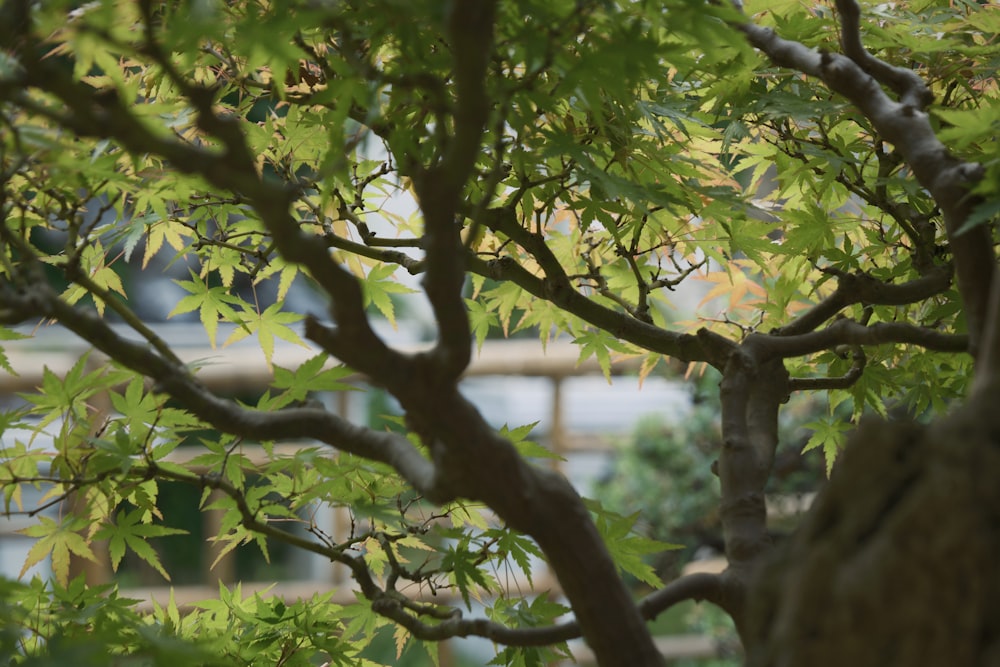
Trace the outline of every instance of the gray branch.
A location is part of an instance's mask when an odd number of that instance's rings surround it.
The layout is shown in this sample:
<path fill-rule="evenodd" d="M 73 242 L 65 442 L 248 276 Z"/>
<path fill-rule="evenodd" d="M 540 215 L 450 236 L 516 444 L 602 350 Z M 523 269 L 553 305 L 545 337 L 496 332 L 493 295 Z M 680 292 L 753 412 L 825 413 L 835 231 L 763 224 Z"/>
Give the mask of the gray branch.
<path fill-rule="evenodd" d="M 939 266 L 917 279 L 899 284 L 889 284 L 862 273 L 848 273 L 831 269 L 823 269 L 837 277 L 837 287 L 832 294 L 787 324 L 771 332 L 775 336 L 797 335 L 812 331 L 847 307 L 854 304 L 871 305 L 904 305 L 919 302 L 946 291 L 951 284 L 952 269 L 948 266 Z"/>
<path fill-rule="evenodd" d="M 472 173 L 481 148 L 481 140 L 490 112 L 491 101 L 485 83 L 493 41 L 495 0 L 466 0 L 452 5 L 448 21 L 448 36 L 453 55 L 456 96 L 454 104 L 454 129 L 436 163 L 427 168 L 417 168 L 413 180 L 425 221 L 426 265 L 424 286 L 438 325 L 438 343 L 430 354 L 444 378 L 455 382 L 471 361 L 472 337 L 462 292 L 465 282 L 465 253 L 458 222 L 459 206 L 463 189 Z"/>
<path fill-rule="evenodd" d="M 925 109 L 932 99 L 926 85 L 914 72 L 890 65 L 870 55 L 863 47 L 860 32 L 860 8 L 855 0 L 837 0 L 844 55 L 814 51 L 799 43 L 780 38 L 771 30 L 747 23 L 739 26 L 752 45 L 764 52 L 773 63 L 819 78 L 833 91 L 848 99 L 872 124 L 881 137 L 896 147 L 921 185 L 929 191 L 942 212 L 955 260 L 959 291 L 964 301 L 970 335 L 969 340 L 970 351 L 975 355 L 988 316 L 989 292 L 997 264 L 988 227 L 982 225 L 958 234 L 977 202 L 970 194 L 971 186 L 982 177 L 982 166 L 956 159 L 936 136 Z M 892 99 L 883 87 L 887 86 L 899 99 Z"/>
<path fill-rule="evenodd" d="M 844 345 L 856 346 L 901 343 L 916 345 L 930 350 L 955 353 L 968 351 L 969 337 L 965 335 L 949 334 L 933 329 L 902 323 L 878 323 L 866 325 L 848 318 L 840 318 L 822 330 L 790 336 L 776 336 L 755 333 L 747 337 L 745 345 L 754 349 L 765 359 L 797 357 L 812 354 Z"/>

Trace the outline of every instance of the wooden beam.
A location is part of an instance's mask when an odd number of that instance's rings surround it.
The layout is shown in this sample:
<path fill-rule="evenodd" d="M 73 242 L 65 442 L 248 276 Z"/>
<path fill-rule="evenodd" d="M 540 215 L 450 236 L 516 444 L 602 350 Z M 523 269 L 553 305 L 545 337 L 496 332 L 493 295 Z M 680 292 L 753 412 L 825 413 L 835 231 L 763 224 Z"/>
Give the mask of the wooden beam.
<path fill-rule="evenodd" d="M 503 340 L 499 341 L 485 341 L 481 350 L 473 355 L 472 361 L 465 375 L 469 377 L 495 376 L 564 377 L 590 375 L 602 372 L 595 358 L 591 358 L 578 363 L 579 347 L 568 341 L 552 341 L 544 348 L 537 340 Z M 236 346 L 216 348 L 198 346 L 179 347 L 175 350 L 180 359 L 186 363 L 198 365 L 197 378 L 216 391 L 268 386 L 273 377 L 273 370 L 269 368 L 259 347 L 241 344 Z M 73 340 L 62 348 L 48 348 L 28 340 L 8 342 L 5 347 L 11 366 L 18 375 L 0 374 L 0 394 L 34 390 L 40 384 L 45 367 L 58 376 L 65 375 L 88 348 Z M 284 368 L 294 368 L 319 352 L 313 348 L 308 349 L 293 345 L 282 345 L 275 348 L 273 363 Z M 611 368 L 613 374 L 624 374 L 638 369 L 640 360 L 632 358 L 613 361 Z M 98 356 L 91 363 L 110 363 Z M 412 351 L 418 351 L 420 347 L 411 347 Z"/>

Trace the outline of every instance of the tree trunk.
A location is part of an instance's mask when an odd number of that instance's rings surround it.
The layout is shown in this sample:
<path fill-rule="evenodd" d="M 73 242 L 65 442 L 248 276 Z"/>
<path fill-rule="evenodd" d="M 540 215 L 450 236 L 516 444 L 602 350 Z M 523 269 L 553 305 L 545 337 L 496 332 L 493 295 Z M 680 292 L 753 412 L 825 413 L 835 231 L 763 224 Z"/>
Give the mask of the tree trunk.
<path fill-rule="evenodd" d="M 832 478 L 797 534 L 767 561 L 749 598 L 748 664 L 752 667 L 859 667 L 1000 665 L 1000 390 L 981 393 L 953 415 L 928 426 L 911 423 L 871 422 L 859 428 L 838 462 Z"/>

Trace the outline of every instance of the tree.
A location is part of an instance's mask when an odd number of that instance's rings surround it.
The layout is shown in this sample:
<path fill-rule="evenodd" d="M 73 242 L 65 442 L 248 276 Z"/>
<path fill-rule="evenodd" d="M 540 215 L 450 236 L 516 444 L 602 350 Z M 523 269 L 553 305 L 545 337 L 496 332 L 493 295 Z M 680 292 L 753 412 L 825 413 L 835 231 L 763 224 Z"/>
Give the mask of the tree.
<path fill-rule="evenodd" d="M 612 2 L 193 2 L 113 1 L 89 3 L 5 1 L 1 6 L 4 248 L 0 282 L 0 321 L 8 325 L 54 319 L 115 362 L 105 370 L 49 379 L 28 412 L 64 423 L 48 472 L 28 446 L 5 450 L 4 495 L 45 476 L 78 501 L 74 513 L 36 528 L 60 575 L 69 553 L 89 556 L 91 537 L 108 537 L 114 561 L 128 548 L 153 560 L 143 540 L 157 534 L 156 484 L 173 479 L 225 493 L 224 542 L 284 540 L 348 566 L 362 594 L 358 607 L 344 610 L 312 600 L 309 619 L 271 603 L 257 605 L 253 633 L 272 623 L 295 629 L 301 661 L 319 650 L 342 662 L 355 658 L 359 636 L 386 622 L 398 624 L 401 643 L 479 634 L 504 647 L 500 661 L 525 665 L 573 636 L 584 636 L 602 665 L 661 663 L 644 622 L 680 599 L 708 599 L 734 617 L 752 664 L 872 664 L 934 656 L 933 664 L 986 664 L 997 656 L 996 491 L 997 400 L 1000 374 L 1000 282 L 995 280 L 998 155 L 996 8 L 968 0 L 918 0 L 864 8 L 851 0 L 805 9 L 796 3 Z M 612 354 L 641 355 L 645 374 L 666 358 L 720 370 L 724 443 L 716 454 L 728 570 L 678 579 L 636 604 L 597 526 L 624 522 L 584 503 L 564 479 L 525 460 L 510 433 L 494 432 L 457 388 L 476 346 L 495 328 L 570 336 L 607 369 Z M 196 261 L 174 313 L 197 312 L 213 342 L 220 321 L 237 323 L 236 337 L 255 335 L 268 356 L 275 338 L 298 340 L 298 324 L 322 354 L 297 369 L 275 369 L 274 388 L 250 406 L 215 396 L 134 311 L 119 271 L 170 251 Z M 779 411 L 791 392 L 826 391 L 832 408 L 909 416 L 861 431 L 834 470 L 829 489 L 791 544 L 773 547 L 766 529 L 763 490 L 773 464 Z M 360 478 L 390 508 L 408 489 L 447 512 L 481 502 L 503 523 L 448 531 L 452 544 L 423 539 L 404 513 L 367 535 L 381 545 L 382 561 L 339 544 L 298 539 L 274 522 L 317 499 L 348 505 L 362 500 L 348 480 Z M 491 586 L 482 568 L 506 557 L 521 565 L 535 551 L 545 554 L 572 606 L 574 621 L 552 624 L 564 609 L 546 600 L 498 599 L 486 621 L 407 599 L 394 588 L 401 580 Z M 348 422 L 307 401 L 309 391 L 337 388 L 351 371 L 392 393 L 406 411 L 403 431 L 375 431 Z M 416 354 L 392 348 L 372 329 L 373 310 L 392 318 L 398 271 L 419 274 L 437 328 L 434 346 Z M 240 437 L 266 442 L 308 437 L 333 449 L 275 461 L 251 484 L 228 453 Z M 166 452 L 208 425 L 222 434 L 203 457 L 218 472 L 206 476 L 161 461 Z M 713 285 L 698 323 L 678 322 L 667 297 L 682 282 L 701 278 Z M 116 611 L 122 653 L 162 650 L 128 611 Z M 832 467 L 848 427 L 834 418 L 816 423 L 812 441 Z M 287 313 L 281 299 L 294 284 L 312 285 L 330 312 Z M 97 436 L 88 421 L 87 398 L 106 390 L 120 415 Z M 209 632 L 205 613 L 186 623 L 164 611 L 159 620 L 168 637 Z M 912 599 L 942 606 L 889 613 L 876 591 L 904 605 L 918 580 L 932 592 Z M 396 555 L 407 546 L 438 552 L 432 568 L 411 571 Z M 278 301 L 258 305 L 238 288 L 276 278 Z M 387 196 L 413 198 L 420 215 L 404 219 L 383 208 Z M 911 420 L 938 416 L 963 396 L 968 402 L 953 417 L 926 428 Z M 259 639 L 257 660 L 277 662 L 282 645 Z M 221 642 L 204 650 L 238 660 L 240 646 Z M 130 328 L 141 344 L 109 325 L 113 317 Z"/>

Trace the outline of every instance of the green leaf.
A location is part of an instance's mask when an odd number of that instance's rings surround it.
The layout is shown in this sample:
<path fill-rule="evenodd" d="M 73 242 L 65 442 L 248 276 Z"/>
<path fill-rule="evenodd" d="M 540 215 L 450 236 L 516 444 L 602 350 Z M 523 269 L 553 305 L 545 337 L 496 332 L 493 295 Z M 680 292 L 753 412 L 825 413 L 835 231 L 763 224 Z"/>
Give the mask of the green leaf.
<path fill-rule="evenodd" d="M 243 305 L 241 300 L 229 294 L 226 288 L 221 286 L 210 287 L 191 271 L 192 280 L 174 281 L 190 294 L 181 299 L 168 315 L 170 317 L 197 310 L 202 324 L 208 335 L 209 341 L 214 349 L 216 343 L 216 336 L 220 319 L 225 321 L 232 322 L 245 326 L 233 306 Z"/>
<path fill-rule="evenodd" d="M 600 367 L 607 381 L 611 385 L 611 352 L 615 351 L 624 353 L 629 351 L 627 347 L 618 341 L 608 333 L 601 331 L 589 331 L 575 338 L 573 342 L 581 347 L 578 363 L 584 361 L 592 356 L 596 357 Z"/>
<path fill-rule="evenodd" d="M 543 559 L 543 554 L 536 544 L 528 537 L 508 529 L 499 532 L 496 541 L 497 553 L 503 558 L 510 557 L 526 577 L 529 583 L 533 585 L 532 577 L 533 559 Z"/>
<path fill-rule="evenodd" d="M 275 388 L 286 390 L 281 394 L 286 402 L 303 401 L 310 392 L 334 392 L 357 389 L 341 380 L 351 376 L 353 371 L 345 366 L 339 366 L 325 367 L 329 357 L 326 353 L 320 353 L 306 360 L 293 370 L 284 368 L 277 365 L 274 366 L 274 380 L 272 384 Z"/>
<path fill-rule="evenodd" d="M 481 351 L 483 343 L 487 337 L 491 328 L 499 326 L 499 318 L 496 312 L 493 312 L 483 301 L 471 299 L 465 299 L 471 330 L 476 340 L 477 350 Z"/>
<path fill-rule="evenodd" d="M 1000 216 L 1000 198 L 995 200 L 985 201 L 977 205 L 955 233 L 956 237 L 979 226 L 990 222 Z"/>
<path fill-rule="evenodd" d="M 617 567 L 622 571 L 655 588 L 663 585 L 651 563 L 647 562 L 646 557 L 668 550 L 683 548 L 683 545 L 671 544 L 639 535 L 633 532 L 641 513 L 637 512 L 628 516 L 623 516 L 605 509 L 598 501 L 586 500 L 588 507 L 595 516 L 596 525 Z"/>
<path fill-rule="evenodd" d="M 117 571 L 127 547 L 169 581 L 171 576 L 163 567 L 157 553 L 148 542 L 149 538 L 188 533 L 187 531 L 145 522 L 146 512 L 140 508 L 127 512 L 121 512 L 114 521 L 106 524 L 94 534 L 96 539 L 108 540 L 108 547 L 113 569 Z"/>
<path fill-rule="evenodd" d="M 225 343 L 225 346 L 237 341 L 250 334 L 256 334 L 268 366 L 271 366 L 274 352 L 275 339 L 281 339 L 305 347 L 309 347 L 289 325 L 297 323 L 304 319 L 303 315 L 282 310 L 282 305 L 279 301 L 267 307 L 264 311 L 258 314 L 245 305 L 245 314 L 241 320 L 242 326 L 234 330 Z"/>
<path fill-rule="evenodd" d="M 457 545 L 450 545 L 442 555 L 442 568 L 448 572 L 449 578 L 458 589 L 467 608 L 471 608 L 471 596 L 475 595 L 479 599 L 479 594 L 475 587 L 490 591 L 493 587 L 491 579 L 480 569 L 477 555 L 470 550 L 467 538 L 463 538 Z"/>
<path fill-rule="evenodd" d="M 69 563 L 71 554 L 97 563 L 97 559 L 88 542 L 80 533 L 89 524 L 83 517 L 71 516 L 63 517 L 60 521 L 41 515 L 38 524 L 19 530 L 22 534 L 39 539 L 31 546 L 18 577 L 24 576 L 28 569 L 46 557 L 50 557 L 55 578 L 59 583 L 66 585 L 69 580 Z"/>
<path fill-rule="evenodd" d="M 501 427 L 499 434 L 510 441 L 517 450 L 520 455 L 526 458 L 534 458 L 550 460 L 566 460 L 562 456 L 535 442 L 526 438 L 538 423 L 537 421 L 529 424 L 520 426 L 510 430 L 506 424 Z"/>
<path fill-rule="evenodd" d="M 396 326 L 394 306 L 390 295 L 414 293 L 413 289 L 407 287 L 394 280 L 392 276 L 396 268 L 390 264 L 382 264 L 372 268 L 362 283 L 365 306 L 374 305 L 378 310 L 392 325 Z"/>
<path fill-rule="evenodd" d="M 19 340 L 30 338 L 30 336 L 14 331 L 0 325 L 0 341 Z M 9 360 L 3 347 L 0 345 L 0 367 L 9 374 L 16 377 L 18 374 L 10 364 Z"/>
<path fill-rule="evenodd" d="M 832 467 L 846 440 L 846 433 L 854 426 L 834 416 L 830 416 L 819 420 L 808 423 L 803 427 L 814 431 L 802 449 L 803 453 L 818 448 L 822 450 L 825 460 L 827 476 L 832 471 Z"/>
<path fill-rule="evenodd" d="M 509 335 L 511 318 L 515 308 L 522 307 L 529 297 L 519 286 L 512 282 L 504 282 L 495 288 L 482 293 L 481 298 L 485 304 L 485 310 L 494 313 L 499 320 L 504 336 Z"/>

